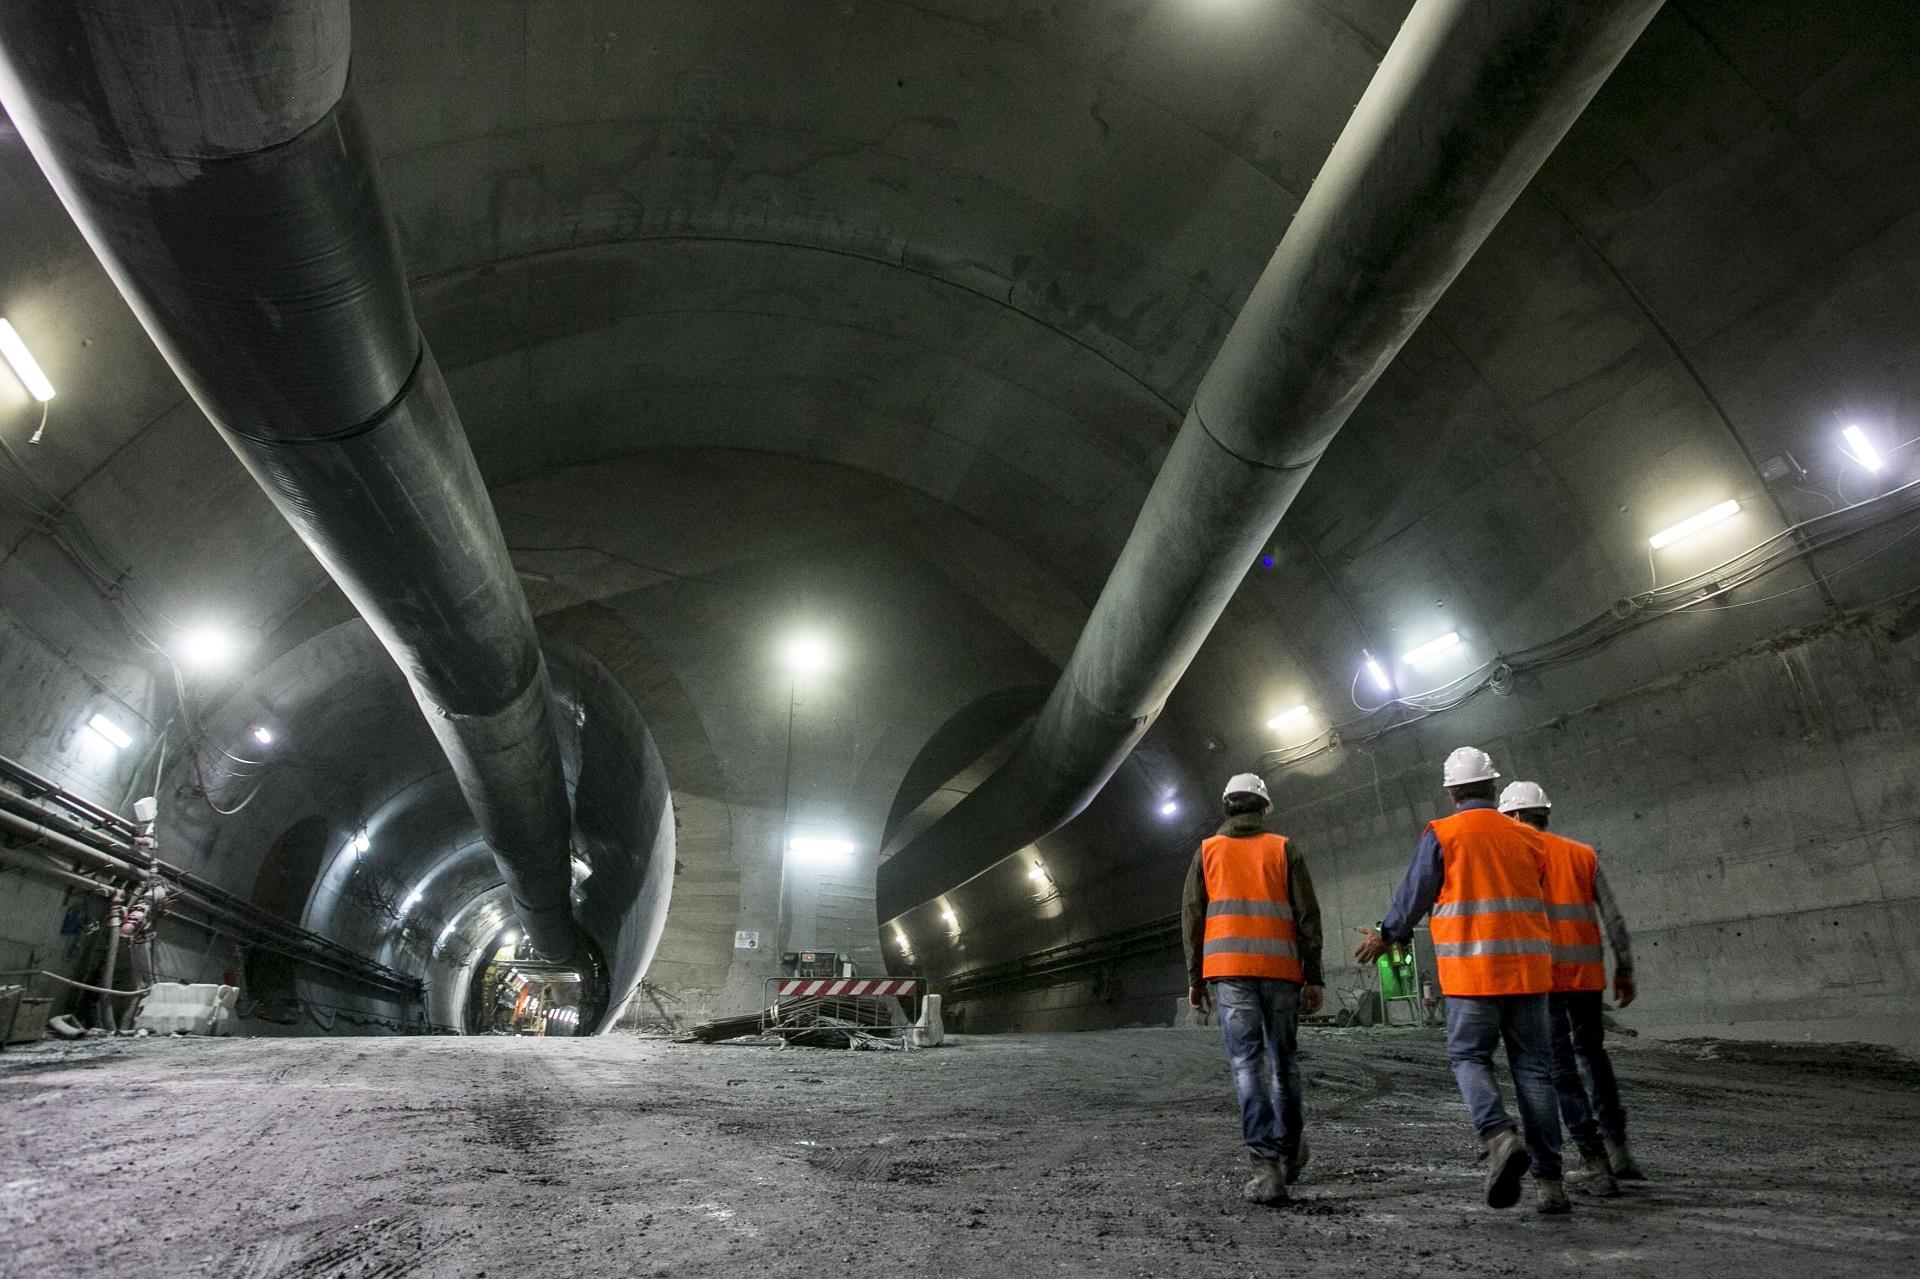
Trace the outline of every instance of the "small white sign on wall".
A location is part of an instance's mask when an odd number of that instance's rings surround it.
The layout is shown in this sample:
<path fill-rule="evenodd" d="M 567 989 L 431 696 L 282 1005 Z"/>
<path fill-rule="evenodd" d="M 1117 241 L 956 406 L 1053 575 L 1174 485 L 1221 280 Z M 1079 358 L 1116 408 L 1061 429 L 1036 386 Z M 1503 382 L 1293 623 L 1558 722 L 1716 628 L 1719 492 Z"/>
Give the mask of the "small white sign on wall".
<path fill-rule="evenodd" d="M 744 950 L 760 950 L 760 935 L 758 931 L 750 931 L 738 930 L 735 934 L 734 948 Z"/>

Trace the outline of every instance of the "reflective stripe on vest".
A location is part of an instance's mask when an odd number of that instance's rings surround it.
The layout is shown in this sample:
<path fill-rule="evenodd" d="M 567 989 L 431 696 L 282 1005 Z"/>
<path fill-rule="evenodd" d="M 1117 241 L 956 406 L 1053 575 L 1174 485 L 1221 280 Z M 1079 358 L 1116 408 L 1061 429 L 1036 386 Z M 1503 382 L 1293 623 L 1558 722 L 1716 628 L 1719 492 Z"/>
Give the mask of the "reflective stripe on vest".
<path fill-rule="evenodd" d="M 1207 916 L 1230 915 L 1266 916 L 1290 920 L 1294 918 L 1290 903 L 1266 901 L 1255 899 L 1233 899 L 1218 901 L 1208 901 Z"/>
<path fill-rule="evenodd" d="M 1250 836 L 1213 836 L 1202 843 L 1202 869 L 1208 900 L 1204 936 L 1202 976 L 1206 979 L 1239 978 L 1270 978 L 1299 982 L 1305 979 L 1290 900 L 1286 839 L 1268 832 Z"/>
<path fill-rule="evenodd" d="M 1472 997 L 1547 993 L 1551 987 L 1553 959 L 1551 926 L 1546 909 L 1548 896 L 1543 877 L 1545 853 L 1536 831 L 1489 808 L 1471 808 L 1434 821 L 1430 827 L 1441 848 L 1444 875 L 1430 924 L 1441 990 L 1447 995 Z"/>
<path fill-rule="evenodd" d="M 1597 872 L 1597 856 L 1593 848 L 1550 832 L 1540 833 L 1548 856 L 1547 898 L 1553 948 L 1552 989 L 1557 992 L 1602 991 L 1607 987 L 1601 931 L 1596 912 L 1594 884 Z"/>
<path fill-rule="evenodd" d="M 1545 911 L 1549 909 L 1541 898 L 1503 898 L 1486 900 L 1450 902 L 1438 905 L 1431 912 L 1436 917 L 1452 917 L 1462 915 Z"/>

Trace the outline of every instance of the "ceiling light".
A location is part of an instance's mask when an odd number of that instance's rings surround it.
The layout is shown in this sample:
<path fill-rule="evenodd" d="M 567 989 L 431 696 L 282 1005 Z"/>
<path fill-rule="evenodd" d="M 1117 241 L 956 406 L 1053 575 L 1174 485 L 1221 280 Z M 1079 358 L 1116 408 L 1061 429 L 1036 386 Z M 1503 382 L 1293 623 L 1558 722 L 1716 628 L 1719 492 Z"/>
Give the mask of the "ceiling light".
<path fill-rule="evenodd" d="M 957 917 L 951 907 L 943 907 L 941 911 L 941 918 L 952 928 L 958 929 L 958 922 Z"/>
<path fill-rule="evenodd" d="M 1382 693 L 1391 693 L 1395 690 L 1393 684 L 1387 673 L 1381 665 L 1370 653 L 1363 650 L 1364 667 Z"/>
<path fill-rule="evenodd" d="M 1178 802 L 1170 799 L 1164 802 L 1159 809 L 1160 814 L 1164 817 L 1171 817 L 1177 814 L 1179 810 Z"/>
<path fill-rule="evenodd" d="M 910 949 L 909 939 L 902 929 L 896 926 L 894 930 L 894 938 L 900 949 L 905 950 Z"/>
<path fill-rule="evenodd" d="M 1884 461 L 1881 455 L 1863 431 L 1857 426 L 1849 425 L 1842 432 L 1842 436 L 1848 447 L 1847 451 L 1852 458 L 1869 471 L 1877 472 L 1883 469 Z"/>
<path fill-rule="evenodd" d="M 95 713 L 88 722 L 87 727 L 118 749 L 126 749 L 132 745 L 132 735 L 102 714 Z"/>
<path fill-rule="evenodd" d="M 266 726 L 255 726 L 251 731 L 252 738 L 262 746 L 271 745 L 274 739 L 273 733 Z"/>
<path fill-rule="evenodd" d="M 1401 660 L 1406 664 L 1416 666 L 1428 662 L 1460 645 L 1462 641 L 1458 633 L 1450 631 L 1404 653 Z"/>
<path fill-rule="evenodd" d="M 782 660 L 795 675 L 815 674 L 827 669 L 831 661 L 831 651 L 825 639 L 818 634 L 802 633 L 789 638 L 782 647 Z"/>
<path fill-rule="evenodd" d="M 356 853 L 367 853 L 370 849 L 370 835 L 363 830 L 356 833 L 350 844 Z"/>
<path fill-rule="evenodd" d="M 1271 730 L 1278 730 L 1289 723 L 1310 715 L 1310 708 L 1304 705 L 1300 705 L 1279 713 L 1267 721 L 1267 727 Z"/>
<path fill-rule="evenodd" d="M 509 931 L 502 936 L 502 945 L 516 945 L 519 939 L 518 931 Z"/>
<path fill-rule="evenodd" d="M 1448 632 L 1440 637 L 1416 647 L 1403 655 L 1402 660 L 1409 665 L 1420 665 L 1461 644 L 1461 639 L 1457 632 Z"/>
<path fill-rule="evenodd" d="M 850 841 L 826 838 L 806 837 L 794 837 L 789 840 L 788 847 L 789 854 L 802 864 L 817 866 L 839 866 L 847 864 L 855 851 L 855 845 Z"/>
<path fill-rule="evenodd" d="M 54 388 L 18 334 L 7 320 L 0 318 L 0 350 L 29 394 L 41 402 L 49 401 L 55 394 Z"/>
<path fill-rule="evenodd" d="M 455 929 L 455 922 L 449 922 L 443 929 L 439 935 L 436 942 L 436 946 L 444 945 L 447 940 L 453 933 Z"/>
<path fill-rule="evenodd" d="M 1741 508 L 1738 500 L 1728 500 L 1653 535 L 1649 540 L 1652 549 L 1660 549 L 1693 535 L 1738 513 Z"/>
<path fill-rule="evenodd" d="M 1028 874 L 1028 879 L 1038 882 L 1045 881 L 1048 877 L 1048 873 L 1042 865 L 1036 864 L 1029 869 Z"/>
<path fill-rule="evenodd" d="M 400 908 L 403 913 L 408 912 L 422 900 L 423 894 L 422 890 L 416 889 L 404 900 Z"/>
<path fill-rule="evenodd" d="M 183 635 L 177 647 L 177 657 L 191 666 L 202 669 L 211 669 L 224 665 L 234 653 L 235 644 L 230 634 L 214 625 L 197 627 Z"/>

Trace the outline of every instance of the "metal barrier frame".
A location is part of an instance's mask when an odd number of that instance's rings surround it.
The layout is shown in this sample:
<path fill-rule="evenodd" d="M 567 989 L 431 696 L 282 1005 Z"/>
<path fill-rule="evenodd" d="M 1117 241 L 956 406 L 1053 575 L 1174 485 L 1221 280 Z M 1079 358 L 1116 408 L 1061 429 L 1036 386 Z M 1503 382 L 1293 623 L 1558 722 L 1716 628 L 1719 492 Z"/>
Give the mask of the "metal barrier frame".
<path fill-rule="evenodd" d="M 911 1045 L 909 1033 L 915 1026 L 911 1019 L 893 1020 L 890 1006 L 904 998 L 925 999 L 928 983 L 922 978 L 810 978 L 778 977 L 767 979 L 761 1019 L 761 1034 L 785 1038 L 806 1033 L 845 1029 L 880 1038 L 899 1038 Z"/>

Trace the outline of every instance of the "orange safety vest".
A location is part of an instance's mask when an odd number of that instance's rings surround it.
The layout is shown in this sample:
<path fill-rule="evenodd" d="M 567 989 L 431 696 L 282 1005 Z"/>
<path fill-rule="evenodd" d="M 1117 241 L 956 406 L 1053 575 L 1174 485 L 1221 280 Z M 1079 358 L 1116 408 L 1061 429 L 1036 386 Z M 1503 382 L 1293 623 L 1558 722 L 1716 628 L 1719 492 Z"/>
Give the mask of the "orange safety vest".
<path fill-rule="evenodd" d="M 1430 927 L 1442 993 L 1451 996 L 1496 996 L 1549 993 L 1552 985 L 1551 932 L 1546 908 L 1545 853 L 1538 831 L 1489 808 L 1462 810 L 1429 824 L 1443 855 L 1443 880 L 1431 917 Z"/>
<path fill-rule="evenodd" d="M 1212 836 L 1202 843 L 1201 862 L 1208 901 L 1204 932 L 1203 977 L 1208 980 L 1227 978 L 1268 978 L 1303 983 L 1304 977 L 1289 890 L 1287 839 L 1273 833 L 1248 836 Z"/>
<path fill-rule="evenodd" d="M 1596 851 L 1591 847 L 1550 832 L 1540 832 L 1548 854 L 1547 902 L 1552 938 L 1552 990 L 1556 992 L 1605 991 L 1606 982 L 1602 936 L 1595 908 Z"/>

